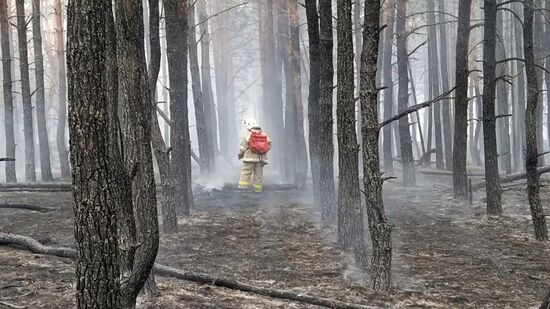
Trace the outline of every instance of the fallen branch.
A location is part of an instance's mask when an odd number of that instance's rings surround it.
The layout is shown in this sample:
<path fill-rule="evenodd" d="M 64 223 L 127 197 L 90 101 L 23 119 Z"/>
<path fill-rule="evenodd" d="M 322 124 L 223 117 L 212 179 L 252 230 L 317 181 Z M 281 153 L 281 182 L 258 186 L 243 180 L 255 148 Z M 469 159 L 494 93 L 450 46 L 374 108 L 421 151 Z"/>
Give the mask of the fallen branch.
<path fill-rule="evenodd" d="M 0 205 L 0 209 L 20 209 L 33 211 L 45 213 L 46 212 L 56 211 L 57 209 L 49 207 L 46 207 L 28 204 L 19 204 L 1 203 Z"/>
<path fill-rule="evenodd" d="M 28 191 L 51 192 L 58 192 L 71 191 L 71 183 L 10 183 L 8 184 L 0 184 L 0 192 Z"/>
<path fill-rule="evenodd" d="M 0 158 L 0 162 L 11 162 L 16 161 L 14 158 Z"/>
<path fill-rule="evenodd" d="M 506 176 L 500 178 L 500 184 L 513 182 L 515 181 L 525 179 L 527 178 L 527 174 L 524 172 L 520 173 L 517 173 Z M 544 166 L 546 167 L 541 167 L 537 169 L 537 172 L 539 176 L 542 174 L 550 172 L 550 166 Z M 486 182 L 484 180 L 483 182 L 477 183 L 473 185 L 473 189 L 476 190 L 482 189 L 486 186 Z"/>
<path fill-rule="evenodd" d="M 242 291 L 270 297 L 294 301 L 314 305 L 338 309 L 364 309 L 375 308 L 369 306 L 351 303 L 325 298 L 306 295 L 301 293 L 288 290 L 281 290 L 255 286 L 230 279 L 214 277 L 206 274 L 200 274 L 191 272 L 187 272 L 174 268 L 155 263 L 154 269 L 155 273 L 161 276 L 169 277 L 189 281 Z M 67 258 L 76 258 L 76 250 L 70 248 L 46 246 L 32 238 L 20 235 L 0 232 L 0 245 L 5 245 L 21 247 L 34 253 L 41 254 L 50 255 Z"/>

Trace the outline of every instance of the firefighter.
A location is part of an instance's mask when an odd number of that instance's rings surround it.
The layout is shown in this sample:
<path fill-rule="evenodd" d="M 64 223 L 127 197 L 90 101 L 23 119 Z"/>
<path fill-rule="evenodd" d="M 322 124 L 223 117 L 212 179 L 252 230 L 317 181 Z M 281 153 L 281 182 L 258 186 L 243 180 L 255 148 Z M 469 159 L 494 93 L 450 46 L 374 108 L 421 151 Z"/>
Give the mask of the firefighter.
<path fill-rule="evenodd" d="M 253 118 L 249 118 L 245 120 L 244 124 L 247 130 L 247 134 L 242 138 L 238 154 L 238 160 L 243 159 L 243 165 L 241 171 L 238 189 L 248 189 L 253 188 L 254 192 L 261 192 L 263 188 L 263 169 L 267 162 L 267 154 L 271 147 L 271 141 L 267 135 Z"/>

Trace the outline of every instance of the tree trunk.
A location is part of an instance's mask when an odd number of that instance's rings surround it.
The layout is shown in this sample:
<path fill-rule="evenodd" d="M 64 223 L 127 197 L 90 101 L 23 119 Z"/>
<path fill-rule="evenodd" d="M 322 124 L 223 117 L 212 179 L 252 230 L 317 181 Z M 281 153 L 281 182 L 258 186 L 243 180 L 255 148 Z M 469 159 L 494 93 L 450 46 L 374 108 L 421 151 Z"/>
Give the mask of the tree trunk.
<path fill-rule="evenodd" d="M 427 0 L 428 16 L 428 31 L 429 69 L 430 83 L 432 90 L 432 99 L 439 96 L 441 92 L 440 85 L 440 80 L 439 76 L 440 72 L 439 68 L 440 63 L 439 61 L 437 37 L 434 0 Z M 444 169 L 443 150 L 441 115 L 441 107 L 439 102 L 433 105 L 433 119 L 436 155 L 436 165 L 437 169 Z"/>
<path fill-rule="evenodd" d="M 476 121 L 476 129 L 474 135 L 474 144 L 476 147 L 475 158 L 476 163 L 477 161 L 478 166 L 482 166 L 483 164 L 481 157 L 482 152 L 484 152 L 484 147 L 481 138 L 483 128 L 482 113 L 482 98 L 481 94 L 479 90 L 479 86 L 476 84 L 474 87 L 475 91 L 474 94 L 476 98 L 475 100 L 476 114 L 478 121 Z"/>
<path fill-rule="evenodd" d="M 528 197 L 536 239 L 540 241 L 548 240 L 548 233 L 544 213 L 541 202 L 539 190 L 540 190 L 539 174 L 537 172 L 537 166 L 539 157 L 538 153 L 537 136 L 537 106 L 539 103 L 539 82 L 537 81 L 536 66 L 536 62 L 533 47 L 533 25 L 534 5 L 533 0 L 526 0 L 524 3 L 524 45 L 525 71 L 527 78 L 527 83 L 528 95 L 525 124 L 526 128 L 526 150 L 525 167 L 527 174 L 527 189 Z"/>
<path fill-rule="evenodd" d="M 357 93 L 357 97 L 359 96 L 360 86 L 360 75 L 361 59 L 362 39 L 362 35 L 361 31 L 354 31 L 355 49 L 356 84 Z M 362 12 L 362 8 L 361 1 L 353 1 L 353 29 L 357 30 L 362 28 L 362 20 L 361 16 Z M 360 149 L 362 140 L 361 133 L 361 104 L 359 100 L 357 100 L 356 105 L 356 126 L 357 138 Z M 362 157 L 360 152 L 359 155 L 359 165 L 361 165 Z M 380 48 L 379 52 L 384 52 L 384 50 Z M 380 61 L 381 59 L 377 59 Z"/>
<path fill-rule="evenodd" d="M 547 122 L 548 150 L 550 150 L 550 91 L 550 74 L 545 72 L 544 76 L 546 88 L 546 105 L 547 109 L 546 116 Z M 550 27 L 546 21 L 544 37 L 544 53 L 546 54 L 550 48 Z M 544 58 L 546 70 L 550 70 L 550 61 L 548 58 Z M 545 8 L 550 10 L 550 0 L 545 0 Z M 543 104 L 541 100 L 541 107 Z"/>
<path fill-rule="evenodd" d="M 319 112 L 319 132 L 320 194 L 322 206 L 322 216 L 326 223 L 336 218 L 334 183 L 334 170 L 333 119 L 333 79 L 334 75 L 333 60 L 332 0 L 319 0 L 320 42 L 320 89 Z"/>
<path fill-rule="evenodd" d="M 526 101 L 525 78 L 524 71 L 524 62 L 517 61 L 515 65 L 518 76 L 517 85 L 518 86 L 516 111 L 514 115 L 518 124 L 519 130 L 515 132 L 517 136 L 515 148 L 518 155 L 516 157 L 516 166 L 523 166 L 524 162 L 525 134 L 525 128 L 523 125 L 525 121 Z M 516 57 L 523 58 L 523 43 L 522 24 L 518 25 L 518 21 L 514 20 L 513 24 L 514 28 L 515 44 Z M 519 14 L 522 10 L 522 4 L 514 4 L 516 14 Z"/>
<path fill-rule="evenodd" d="M 485 172 L 487 183 L 486 189 L 487 193 L 487 211 L 489 215 L 502 215 L 501 196 L 501 191 L 499 177 L 496 131 L 495 125 L 496 121 L 495 112 L 495 95 L 496 77 L 495 73 L 496 65 L 495 55 L 496 33 L 496 25 L 497 11 L 496 0 L 484 0 L 484 44 L 483 49 L 484 53 L 483 70 L 483 125 L 485 164 Z"/>
<path fill-rule="evenodd" d="M 157 253 L 159 244 L 159 229 L 158 225 L 156 192 L 151 147 L 151 115 L 153 111 L 150 85 L 147 73 L 144 43 L 143 7 L 141 1 L 116 0 L 117 57 L 120 77 L 120 83 L 124 113 L 122 136 L 126 169 L 130 175 L 133 209 L 134 214 L 127 219 L 135 218 L 135 240 L 138 245 L 132 260 L 132 274 L 127 280 L 123 281 L 123 297 L 126 304 L 135 306 L 135 300 L 151 273 Z M 122 220 L 127 218 L 118 218 Z"/>
<path fill-rule="evenodd" d="M 544 16 L 541 14 L 534 14 L 534 45 L 535 63 L 542 68 L 544 65 L 544 60 L 547 56 L 547 52 L 544 48 L 543 35 L 545 23 L 543 20 Z M 537 104 L 536 120 L 537 128 L 537 147 L 540 152 L 544 152 L 543 121 L 544 108 L 543 104 Z M 535 70 L 538 84 L 538 89 L 543 89 L 543 83 L 544 75 L 542 70 Z M 537 7 L 542 7 L 544 1 L 540 0 L 533 0 L 533 4 Z M 545 161 L 544 156 L 539 156 L 538 161 L 538 166 L 543 166 Z M 539 94 L 538 102 L 542 102 L 543 93 L 542 90 Z"/>
<path fill-rule="evenodd" d="M 384 119 L 389 119 L 392 115 L 394 97 L 393 90 L 393 69 L 392 64 L 394 28 L 395 6 L 395 0 L 388 0 L 387 4 L 386 23 L 387 27 L 384 31 L 385 38 L 384 41 L 383 71 L 384 69 L 383 80 L 384 86 L 387 87 L 384 91 Z M 386 126 L 382 129 L 383 135 L 383 160 L 385 173 L 389 176 L 393 176 L 393 165 L 392 142 L 392 126 Z"/>
<path fill-rule="evenodd" d="M 305 4 L 307 20 L 307 28 L 309 39 L 310 75 L 308 105 L 309 142 L 310 161 L 313 185 L 314 204 L 318 210 L 321 208 L 320 190 L 320 177 L 319 142 L 320 138 L 319 133 L 319 110 L 320 88 L 320 64 L 321 58 L 320 49 L 319 26 L 319 19 L 317 9 L 316 0 L 306 0 Z"/>
<path fill-rule="evenodd" d="M 358 261 L 367 261 L 365 241 L 363 235 L 363 213 L 359 188 L 358 159 L 359 148 L 355 131 L 354 66 L 352 20 L 352 4 L 351 0 L 338 1 L 337 42 L 337 77 L 338 81 L 337 100 L 337 121 L 339 168 L 338 197 L 338 241 L 345 246 L 354 248 L 355 256 Z"/>
<path fill-rule="evenodd" d="M 26 29 L 26 17 L 24 4 L 24 0 L 16 0 L 17 27 L 19 51 L 20 77 L 21 83 L 21 92 L 23 107 L 25 146 L 25 176 L 27 182 L 36 182 L 35 158 L 34 144 L 33 117 L 30 87 L 29 65 L 28 58 L 28 49 Z"/>
<path fill-rule="evenodd" d="M 300 50 L 299 42 L 300 38 L 299 28 L 300 24 L 300 18 L 298 10 L 298 0 L 289 0 L 290 37 L 290 51 L 292 75 L 292 89 L 295 120 L 296 157 L 296 173 L 295 184 L 300 187 L 305 187 L 307 176 L 308 157 L 304 129 L 304 113 L 303 109 L 301 85 Z"/>
<path fill-rule="evenodd" d="M 363 125 L 362 129 L 363 143 L 363 150 L 364 190 L 366 194 L 366 206 L 373 251 L 371 261 L 373 287 L 384 292 L 389 292 L 391 288 L 391 265 L 392 253 L 391 232 L 392 228 L 385 215 L 382 193 L 383 181 L 380 174 L 378 141 L 379 135 L 378 112 L 378 92 L 376 84 L 376 76 L 379 38 L 380 0 L 365 0 L 365 19 L 363 29 L 363 44 L 361 60 L 361 88 L 360 95 Z"/>
<path fill-rule="evenodd" d="M 160 21 L 159 4 L 159 0 L 148 0 L 149 6 L 149 25 L 151 54 L 148 73 L 149 75 L 149 82 L 152 105 L 152 109 L 151 138 L 154 152 L 158 167 L 161 180 L 162 190 L 162 199 L 161 203 L 162 207 L 163 229 L 164 233 L 174 233 L 178 232 L 177 223 L 175 197 L 174 178 L 169 154 L 164 140 L 162 136 L 160 125 L 158 121 L 157 111 L 155 107 L 157 103 L 154 99 L 156 90 L 156 85 L 160 69 L 161 55 L 159 21 Z"/>
<path fill-rule="evenodd" d="M 187 73 L 187 33 L 188 29 L 187 16 L 188 5 L 186 0 L 164 0 L 166 20 L 166 29 L 168 65 L 170 84 L 170 97 L 171 131 L 172 163 L 175 186 L 175 203 L 185 215 L 188 215 L 192 206 L 193 199 L 190 180 L 191 170 L 191 145 L 189 133 L 189 127 L 187 103 L 187 86 L 188 82 Z"/>
<path fill-rule="evenodd" d="M 211 139 L 209 140 L 207 132 L 208 124 L 204 106 L 203 95 L 201 85 L 201 80 L 198 57 L 195 21 L 195 0 L 188 0 L 188 20 L 189 30 L 188 37 L 189 59 L 190 69 L 192 81 L 192 89 L 195 112 L 196 126 L 199 150 L 200 166 L 201 175 L 211 175 L 212 173 L 211 164 L 213 160 L 212 156 L 213 154 L 212 148 L 210 145 Z"/>
<path fill-rule="evenodd" d="M 509 117 L 502 117 L 497 122 L 497 130 L 499 133 L 499 164 L 508 175 L 512 172 L 510 141 L 510 128 Z M 498 114 L 503 115 L 509 114 L 509 106 L 507 83 L 503 80 L 498 80 L 497 83 Z M 501 38 L 496 45 L 496 57 L 498 61 L 506 58 L 505 42 Z M 503 11 L 499 14 L 497 14 L 497 32 L 503 39 L 504 35 L 504 28 Z M 508 68 L 506 64 L 501 64 L 496 67 L 497 73 L 496 79 L 502 76 L 510 75 L 510 72 L 506 72 Z"/>
<path fill-rule="evenodd" d="M 56 34 L 57 57 L 58 71 L 58 80 L 59 84 L 58 97 L 58 105 L 56 143 L 59 159 L 61 171 L 61 179 L 70 179 L 70 168 L 68 160 L 68 151 L 66 145 L 66 121 L 67 115 L 66 104 L 66 97 L 67 93 L 66 84 L 65 50 L 65 46 L 63 34 L 63 21 L 62 0 L 56 0 L 54 12 L 55 12 Z"/>
<path fill-rule="evenodd" d="M 470 32 L 471 0 L 460 0 L 459 4 L 456 53 L 456 83 L 454 111 L 455 121 L 454 134 L 453 163 L 453 177 L 454 197 L 465 201 L 469 196 L 467 170 L 467 136 L 465 133 L 468 129 L 468 80 L 469 70 L 468 63 Z M 475 123 L 472 119 L 471 126 Z"/>
<path fill-rule="evenodd" d="M 117 208 L 131 207 L 131 189 L 125 174 L 120 156 L 114 156 L 110 150 L 109 105 L 108 91 L 105 79 L 107 72 L 104 60 L 111 51 L 107 49 L 107 37 L 109 30 L 105 19 L 111 12 L 110 1 L 98 1 L 83 0 L 78 2 L 70 1 L 68 5 L 67 54 L 69 97 L 69 114 L 71 149 L 71 160 L 73 175 L 73 187 L 75 222 L 75 233 L 77 252 L 76 275 L 77 282 L 76 289 L 77 308 L 105 308 L 122 307 L 120 280 L 121 271 L 117 257 L 119 238 L 117 234 Z M 132 241 L 129 239 L 120 239 L 120 241 Z M 124 202 L 118 205 L 114 202 Z M 90 67 L 96 68 L 91 72 Z"/>
<path fill-rule="evenodd" d="M 447 24 L 446 26 L 447 17 L 445 14 L 445 0 L 439 0 L 439 7 L 438 22 L 440 23 L 439 30 L 440 47 L 441 71 L 441 79 L 443 91 L 448 91 L 450 88 L 449 78 L 450 76 L 448 71 L 450 64 L 447 57 L 448 53 L 447 41 L 448 37 L 447 32 Z M 445 166 L 446 170 L 451 171 L 453 170 L 453 147 L 452 126 L 450 114 L 450 106 L 452 101 L 448 100 L 442 100 L 440 104 L 441 104 L 443 134 L 445 158 Z"/>
<path fill-rule="evenodd" d="M 2 55 L 3 81 L 4 111 L 4 121 L 6 145 L 6 157 L 16 159 L 16 150 L 14 130 L 14 111 L 12 87 L 11 57 L 9 27 L 10 26 L 8 18 L 8 6 L 7 1 L 0 1 L 0 28 Z M 17 182 L 15 165 L 15 161 L 6 161 L 5 166 L 6 182 L 11 183 Z"/>
<path fill-rule="evenodd" d="M 41 180 L 47 182 L 53 180 L 50 157 L 50 149 L 48 137 L 46 117 L 45 96 L 44 73 L 43 55 L 42 48 L 41 17 L 40 0 L 33 0 L 32 3 L 33 11 L 32 26 L 35 69 L 35 82 L 36 90 L 35 92 L 36 98 L 35 102 L 36 110 L 38 135 L 40 156 Z"/>
<path fill-rule="evenodd" d="M 201 56 L 202 90 L 204 106 L 204 110 L 207 118 L 207 126 L 206 130 L 210 143 L 211 150 L 213 153 L 213 159 L 211 163 L 211 172 L 215 171 L 215 160 L 218 152 L 217 127 L 216 107 L 214 102 L 214 98 L 211 80 L 210 49 L 210 38 L 208 18 L 207 13 L 206 0 L 197 0 L 197 13 L 200 24 L 199 28 L 201 35 Z"/>
<path fill-rule="evenodd" d="M 409 90 L 408 65 L 407 38 L 406 26 L 407 4 L 407 0 L 399 0 L 397 4 L 397 20 L 396 24 L 397 42 L 398 74 L 399 74 L 398 113 L 404 112 L 408 108 Z M 399 119 L 399 130 L 401 154 L 403 170 L 403 184 L 406 186 L 414 186 L 416 182 L 414 160 L 408 115 Z"/>

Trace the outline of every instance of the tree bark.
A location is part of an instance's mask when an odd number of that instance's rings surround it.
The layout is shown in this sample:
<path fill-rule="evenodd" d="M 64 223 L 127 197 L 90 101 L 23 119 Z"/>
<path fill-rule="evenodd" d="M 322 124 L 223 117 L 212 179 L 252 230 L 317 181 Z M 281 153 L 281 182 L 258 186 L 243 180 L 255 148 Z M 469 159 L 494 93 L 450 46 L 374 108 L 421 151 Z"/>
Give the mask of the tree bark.
<path fill-rule="evenodd" d="M 162 134 L 155 107 L 157 103 L 155 99 L 156 85 L 160 69 L 161 57 L 160 34 L 160 27 L 159 23 L 160 19 L 159 4 L 159 0 L 148 0 L 149 6 L 149 26 L 151 55 L 148 72 L 149 76 L 149 83 L 152 105 L 151 137 L 153 148 L 159 171 L 162 189 L 162 213 L 163 231 L 166 233 L 174 233 L 178 232 L 177 223 L 175 197 L 174 178 L 169 154 L 164 140 Z"/>
<path fill-rule="evenodd" d="M 388 0 L 387 4 L 386 23 L 387 27 L 384 31 L 385 39 L 384 37 L 383 71 L 384 69 L 383 80 L 384 86 L 387 87 L 384 91 L 384 119 L 389 119 L 392 115 L 394 96 L 393 91 L 394 87 L 393 82 L 393 69 L 392 64 L 394 28 L 395 6 L 395 0 Z M 393 176 L 393 165 L 392 142 L 392 126 L 385 126 L 383 129 L 383 160 L 385 173 L 389 176 Z"/>
<path fill-rule="evenodd" d="M 454 107 L 455 124 L 454 131 L 453 165 L 453 179 L 454 197 L 458 199 L 464 200 L 468 199 L 469 195 L 467 172 L 467 137 L 466 133 L 468 128 L 468 80 L 469 70 L 468 63 L 470 32 L 471 0 L 459 0 L 456 54 L 456 88 L 455 92 L 456 96 Z M 472 119 L 471 126 L 475 125 Z"/>
<path fill-rule="evenodd" d="M 110 1 L 83 1 L 69 1 L 68 7 L 67 54 L 69 97 L 69 117 L 71 146 L 71 164 L 72 168 L 75 221 L 75 234 L 77 251 L 76 288 L 77 308 L 105 308 L 122 307 L 122 295 L 120 284 L 121 267 L 117 258 L 118 244 L 117 208 L 132 207 L 130 183 L 126 177 L 121 158 L 116 156 L 110 151 L 109 104 L 107 84 L 107 69 L 104 62 L 110 52 L 107 48 L 107 33 L 113 29 L 107 29 L 107 15 L 112 13 Z M 114 202 L 123 202 L 118 206 Z M 131 238 L 122 240 L 131 242 Z"/>
<path fill-rule="evenodd" d="M 396 23 L 397 43 L 398 72 L 399 76 L 398 101 L 398 113 L 402 113 L 408 108 L 409 90 L 408 65 L 407 38 L 406 26 L 407 4 L 407 0 L 399 0 L 397 4 L 397 19 Z M 406 186 L 414 186 L 416 182 L 414 159 L 412 148 L 412 143 L 408 115 L 399 119 L 399 131 L 401 154 L 403 170 L 403 184 Z"/>
<path fill-rule="evenodd" d="M 56 136 L 56 143 L 59 159 L 62 179 L 68 179 L 71 177 L 70 172 L 70 167 L 68 159 L 68 155 L 69 155 L 66 144 L 66 128 L 67 108 L 66 98 L 67 94 L 66 77 L 65 52 L 65 47 L 63 29 L 63 19 L 62 0 L 56 0 L 54 10 L 55 14 L 56 34 L 55 32 L 56 40 L 59 88 L 58 95 L 58 118 Z"/>
<path fill-rule="evenodd" d="M 8 6 L 7 1 L 0 1 L 0 28 L 2 55 L 3 81 L 4 114 L 4 123 L 6 144 L 5 145 L 6 148 L 5 153 L 8 158 L 16 158 L 16 150 L 14 130 L 14 110 L 12 86 L 11 58 L 9 25 L 8 14 Z M 15 165 L 15 161 L 7 161 L 5 164 L 5 168 L 6 182 L 11 183 L 17 182 L 17 179 Z"/>
<path fill-rule="evenodd" d="M 358 159 L 359 146 L 357 140 L 355 129 L 354 66 L 352 20 L 352 0 L 343 0 L 338 2 L 337 13 L 338 17 L 337 26 L 337 75 L 338 84 L 337 95 L 337 124 L 339 165 L 338 200 L 338 238 L 340 243 L 347 247 L 354 248 L 356 260 L 363 261 L 367 266 L 366 248 L 363 234 L 364 230 L 363 213 L 359 188 Z"/>
<path fill-rule="evenodd" d="M 512 172 L 510 141 L 510 117 L 502 117 L 497 122 L 497 130 L 499 133 L 499 164 L 508 175 Z M 507 84 L 504 80 L 499 79 L 497 82 L 497 100 L 498 114 L 503 115 L 509 114 L 509 104 Z M 504 28 L 503 11 L 499 14 L 497 14 L 497 33 L 499 33 L 500 38 L 497 42 L 496 47 L 496 57 L 498 61 L 506 58 L 506 54 L 504 38 Z M 501 64 L 496 66 L 497 74 L 496 79 L 502 76 L 510 75 L 506 64 Z"/>
<path fill-rule="evenodd" d="M 543 36 L 545 23 L 542 19 L 546 18 L 541 14 L 534 14 L 534 45 L 535 63 L 542 68 L 544 65 L 543 59 L 547 57 L 547 52 L 544 48 Z M 543 128 L 543 120 L 544 108 L 543 104 L 537 104 L 536 120 L 537 128 L 537 147 L 541 152 L 545 149 L 544 145 Z M 535 71 L 538 84 L 538 89 L 543 89 L 544 75 L 542 70 L 538 69 Z M 533 0 L 533 4 L 540 8 L 544 5 L 542 0 Z M 545 161 L 544 156 L 538 156 L 538 166 L 543 166 Z M 539 92 L 538 102 L 542 102 L 543 92 Z M 527 98 L 529 95 L 527 92 Z M 526 148 L 528 147 L 526 142 Z M 525 49 L 525 42 L 524 47 Z"/>
<path fill-rule="evenodd" d="M 516 71 L 518 75 L 517 88 L 518 86 L 516 111 L 514 115 L 519 128 L 516 133 L 516 144 L 514 148 L 517 154 L 515 164 L 519 167 L 524 165 L 525 132 L 525 128 L 523 125 L 525 121 L 526 101 L 525 79 L 524 70 L 524 63 L 516 60 Z M 513 23 L 514 29 L 516 57 L 523 58 L 523 42 L 522 25 L 515 19 Z M 523 4 L 514 4 L 514 11 L 517 15 L 522 12 L 521 8 Z"/>
<path fill-rule="evenodd" d="M 320 64 L 321 58 L 320 49 L 319 26 L 319 19 L 317 9 L 316 0 L 306 0 L 305 4 L 307 20 L 307 28 L 309 40 L 310 73 L 309 90 L 308 105 L 309 143 L 310 161 L 313 185 L 314 204 L 318 210 L 321 208 L 320 190 L 320 183 L 319 138 L 319 110 L 320 88 Z"/>
<path fill-rule="evenodd" d="M 439 7 L 438 22 L 440 23 L 439 28 L 440 50 L 441 70 L 441 80 L 443 91 L 447 91 L 450 87 L 449 80 L 450 76 L 448 71 L 451 63 L 448 60 L 448 45 L 447 41 L 448 37 L 447 32 L 447 17 L 445 13 L 445 0 L 439 0 Z M 451 100 L 443 100 L 441 103 L 441 114 L 444 146 L 445 160 L 445 166 L 446 170 L 451 171 L 453 170 L 453 149 L 452 124 L 450 114 Z"/>
<path fill-rule="evenodd" d="M 185 215 L 188 215 L 192 206 L 193 199 L 190 180 L 191 172 L 191 145 L 189 133 L 189 127 L 187 103 L 187 86 L 188 82 L 187 73 L 187 33 L 188 29 L 187 14 L 188 7 L 187 0 L 165 0 L 164 3 L 166 15 L 167 51 L 169 65 L 170 93 L 171 135 L 172 159 L 172 164 L 175 183 L 175 202 Z"/>
<path fill-rule="evenodd" d="M 192 83 L 193 100 L 194 104 L 197 136 L 198 140 L 199 154 L 200 162 L 199 160 L 200 170 L 202 175 L 211 175 L 212 173 L 211 164 L 213 160 L 212 156 L 213 152 L 210 145 L 211 139 L 208 138 L 207 129 L 208 125 L 205 110 L 202 90 L 197 48 L 197 44 L 195 20 L 195 0 L 188 0 L 188 22 L 189 28 L 188 37 L 189 59 L 190 68 Z"/>
<path fill-rule="evenodd" d="M 527 191 L 536 240 L 543 241 L 548 240 L 548 234 L 545 217 L 540 198 L 540 186 L 539 175 L 537 171 L 537 167 L 539 159 L 537 140 L 537 106 L 539 103 L 539 82 L 537 81 L 536 66 L 536 62 L 534 52 L 533 25 L 534 5 L 533 0 L 526 0 L 524 3 L 524 46 L 525 68 L 527 79 L 527 83 L 528 95 L 525 124 L 526 128 L 526 138 L 525 167 L 527 175 Z"/>
<path fill-rule="evenodd" d="M 210 58 L 210 38 L 208 17 L 207 13 L 206 0 L 197 0 L 197 11 L 198 19 L 200 23 L 199 28 L 201 40 L 201 65 L 202 89 L 204 108 L 207 120 L 207 126 L 206 131 L 208 138 L 210 141 L 210 149 L 213 153 L 213 158 L 211 164 L 211 171 L 215 172 L 215 163 L 218 151 L 217 130 L 218 126 L 217 125 L 216 108 L 213 95 Z"/>
<path fill-rule="evenodd" d="M 497 152 L 495 104 L 495 95 L 496 77 L 495 73 L 496 65 L 495 55 L 496 33 L 496 25 L 497 11 L 496 0 L 484 0 L 484 45 L 483 50 L 484 54 L 483 69 L 483 124 L 485 167 L 485 171 L 487 183 L 487 211 L 489 215 L 502 215 L 501 196 L 501 191 L 499 179 L 498 156 Z"/>
<path fill-rule="evenodd" d="M 430 81 L 430 86 L 432 90 L 432 98 L 440 96 L 440 80 L 439 76 L 440 72 L 437 37 L 434 0 L 427 0 L 428 16 L 428 47 L 429 57 L 428 61 Z M 441 108 L 440 104 L 435 104 L 433 107 L 433 119 L 436 155 L 436 165 L 437 169 L 444 169 L 443 150 L 442 128 L 441 121 Z"/>
<path fill-rule="evenodd" d="M 16 0 L 17 27 L 19 51 L 20 77 L 21 83 L 21 92 L 23 107 L 25 147 L 25 177 L 27 182 L 36 182 L 34 139 L 32 104 L 31 99 L 29 70 L 27 37 L 26 30 L 26 17 L 24 4 L 24 0 Z"/>
<path fill-rule="evenodd" d="M 333 120 L 333 80 L 334 76 L 333 59 L 333 51 L 332 0 L 319 0 L 320 42 L 320 89 L 319 112 L 319 136 L 320 194 L 322 206 L 322 217 L 327 222 L 334 220 L 336 216 L 335 202 L 334 169 Z"/>
<path fill-rule="evenodd" d="M 299 42 L 300 38 L 299 28 L 300 26 L 300 16 L 298 10 L 298 0 L 289 0 L 290 38 L 290 51 L 292 75 L 292 88 L 295 122 L 296 156 L 296 171 L 295 184 L 300 187 L 304 187 L 306 183 L 308 168 L 308 159 L 304 128 L 304 110 L 302 100 L 302 94 L 301 87 L 302 83 L 301 78 L 301 74 L 300 59 L 301 59 Z"/>
<path fill-rule="evenodd" d="M 46 117 L 45 96 L 43 53 L 42 50 L 41 15 L 40 0 L 32 0 L 33 15 L 32 22 L 33 43 L 35 67 L 35 83 L 36 89 L 35 93 L 36 97 L 35 103 L 36 109 L 38 136 L 40 157 L 41 177 L 42 181 L 52 181 L 53 177 L 51 169 L 50 153 L 50 149 L 48 137 Z"/>
<path fill-rule="evenodd" d="M 363 178 L 367 212 L 373 251 L 371 261 L 373 287 L 377 290 L 389 292 L 391 288 L 391 267 L 392 253 L 391 232 L 392 228 L 385 215 L 382 193 L 383 181 L 380 174 L 378 141 L 379 135 L 378 112 L 378 93 L 376 82 L 377 63 L 379 39 L 380 0 L 365 0 L 365 19 L 363 29 L 363 44 L 361 60 L 361 87 L 360 96 L 363 125 L 362 129 L 363 143 Z"/>

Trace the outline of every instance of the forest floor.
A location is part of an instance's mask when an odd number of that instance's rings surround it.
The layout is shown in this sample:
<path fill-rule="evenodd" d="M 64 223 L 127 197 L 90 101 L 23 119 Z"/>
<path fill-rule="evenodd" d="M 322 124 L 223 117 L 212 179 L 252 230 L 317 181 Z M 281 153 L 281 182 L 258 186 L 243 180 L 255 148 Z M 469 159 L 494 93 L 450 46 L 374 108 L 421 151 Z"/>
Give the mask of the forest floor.
<path fill-rule="evenodd" d="M 448 176 L 420 176 L 424 182 L 413 189 L 405 189 L 397 183 L 388 183 L 385 188 L 385 204 L 389 219 L 395 224 L 393 274 L 395 292 L 388 296 L 378 294 L 369 287 L 369 278 L 354 267 L 349 253 L 343 252 L 335 243 L 335 231 L 320 224 L 318 215 L 305 195 L 297 192 L 266 192 L 261 195 L 228 191 L 216 191 L 199 195 L 191 217 L 179 219 L 179 234 L 161 236 L 161 244 L 157 262 L 185 270 L 234 279 L 259 286 L 298 291 L 303 293 L 385 308 L 537 308 L 550 280 L 550 245 L 536 242 L 533 237 L 527 201 L 523 186 L 515 186 L 503 194 L 505 217 L 489 219 L 485 214 L 482 191 L 476 194 L 473 206 L 453 200 Z M 73 260 L 41 255 L 10 247 L 0 247 L 0 309 L 6 303 L 27 308 L 74 308 Z M 22 202 L 59 209 L 45 213 L 17 210 L 0 209 L 0 231 L 31 236 L 49 245 L 73 246 L 73 217 L 70 193 L 0 193 L 0 202 Z M 314 306 L 157 276 L 161 296 L 154 299 L 140 298 L 138 308 L 319 308 Z M 548 205 L 549 187 L 543 187 L 543 205 Z"/>

